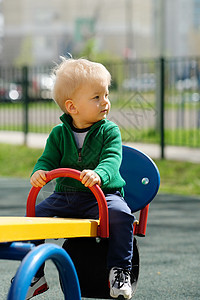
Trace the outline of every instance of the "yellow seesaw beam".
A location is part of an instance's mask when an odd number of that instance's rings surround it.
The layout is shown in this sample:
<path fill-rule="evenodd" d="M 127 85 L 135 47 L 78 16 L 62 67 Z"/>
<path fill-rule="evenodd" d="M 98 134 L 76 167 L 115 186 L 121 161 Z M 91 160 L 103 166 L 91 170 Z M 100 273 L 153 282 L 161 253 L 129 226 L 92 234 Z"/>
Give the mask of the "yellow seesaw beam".
<path fill-rule="evenodd" d="M 48 218 L 44 217 L 40 218 L 40 217 L 35 218 L 33 217 L 0 217 L 0 242 L 22 241 L 25 240 L 49 239 L 58 238 L 88 237 L 97 237 L 97 228 L 99 224 L 99 220 L 81 219 Z"/>

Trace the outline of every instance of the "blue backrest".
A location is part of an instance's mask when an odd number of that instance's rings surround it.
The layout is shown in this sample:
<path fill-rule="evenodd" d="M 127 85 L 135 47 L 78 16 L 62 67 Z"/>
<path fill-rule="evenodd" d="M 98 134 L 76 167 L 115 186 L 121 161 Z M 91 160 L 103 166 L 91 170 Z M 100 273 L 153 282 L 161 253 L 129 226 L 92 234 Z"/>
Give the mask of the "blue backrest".
<path fill-rule="evenodd" d="M 122 176 L 126 182 L 125 191 L 125 199 L 127 203 L 133 212 L 140 210 L 146 206 L 147 204 L 151 202 L 157 193 L 160 183 L 160 177 L 158 169 L 152 159 L 142 152 L 133 148 L 123 145 L 123 155 L 121 167 L 120 172 Z"/>

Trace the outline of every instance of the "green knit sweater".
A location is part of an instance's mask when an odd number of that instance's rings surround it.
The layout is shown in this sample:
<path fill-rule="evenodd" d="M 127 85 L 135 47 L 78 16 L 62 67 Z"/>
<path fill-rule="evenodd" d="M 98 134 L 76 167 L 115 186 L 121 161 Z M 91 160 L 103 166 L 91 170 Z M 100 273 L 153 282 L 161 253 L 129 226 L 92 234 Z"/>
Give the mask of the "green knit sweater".
<path fill-rule="evenodd" d="M 74 135 L 70 127 L 71 117 L 65 114 L 60 117 L 60 118 L 63 123 L 54 127 L 49 136 L 42 156 L 39 158 L 34 168 L 33 173 L 40 169 L 48 171 L 58 168 L 71 168 L 82 171 L 84 169 L 90 169 L 95 171 L 100 177 L 102 182 L 101 187 L 104 193 L 111 193 L 118 190 L 123 194 L 123 187 L 125 183 L 119 172 L 122 156 L 122 148 L 120 131 L 117 125 L 106 119 L 99 121 L 90 127 L 85 138 L 83 146 L 81 150 L 78 149 L 75 140 Z M 90 192 L 90 190 L 77 180 L 70 178 L 58 178 L 55 190 L 58 192 L 77 191 L 83 191 Z"/>

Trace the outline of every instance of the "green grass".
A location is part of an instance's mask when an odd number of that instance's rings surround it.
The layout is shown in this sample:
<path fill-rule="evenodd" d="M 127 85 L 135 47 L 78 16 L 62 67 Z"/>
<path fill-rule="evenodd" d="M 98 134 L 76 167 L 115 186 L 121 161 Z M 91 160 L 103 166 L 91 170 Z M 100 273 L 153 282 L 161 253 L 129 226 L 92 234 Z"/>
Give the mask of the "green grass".
<path fill-rule="evenodd" d="M 0 144 L 0 176 L 9 177 L 28 178 L 30 175 L 32 171 L 34 165 L 41 154 L 42 153 L 42 149 L 34 149 L 23 146 Z"/>
<path fill-rule="evenodd" d="M 166 193 L 188 195 L 199 195 L 200 187 L 200 164 L 191 163 L 187 162 L 174 161 L 162 160 L 155 160 L 156 163 L 160 172 L 161 177 L 161 181 L 160 192 Z M 10 145 L 0 144 L 0 176 L 7 177 L 29 178 L 29 177 L 36 162 L 42 152 L 42 149 L 34 149 L 23 146 Z"/>
<path fill-rule="evenodd" d="M 174 146 L 195 147 L 200 147 L 200 131 L 197 127 L 197 129 L 178 129 L 172 130 L 166 129 L 165 132 L 165 141 L 166 145 Z M 132 127 L 120 127 L 121 134 L 122 136 L 122 140 L 126 142 L 152 143 L 159 144 L 160 142 L 160 132 L 152 128 L 144 129 L 139 129 L 139 130 Z"/>
<path fill-rule="evenodd" d="M 190 195 L 199 195 L 200 187 L 200 179 L 199 175 L 200 169 L 200 164 L 193 163 L 187 162 L 176 161 L 162 160 L 156 160 L 155 162 L 157 165 L 160 173 L 161 181 L 160 192 L 173 194 Z"/>
<path fill-rule="evenodd" d="M 128 142 L 133 142 L 148 143 L 152 143 L 159 144 L 160 140 L 160 134 L 157 130 L 157 132 L 153 129 L 150 128 L 145 130 L 140 130 L 130 127 L 120 127 L 121 134 L 122 138 L 123 141 L 127 143 Z"/>
<path fill-rule="evenodd" d="M 28 124 L 28 132 L 31 133 L 49 133 L 56 124 L 52 125 L 42 125 Z M 8 125 L 0 126 L 0 131 L 19 131 L 24 132 L 24 128 L 23 124 L 20 124 L 16 125 Z"/>

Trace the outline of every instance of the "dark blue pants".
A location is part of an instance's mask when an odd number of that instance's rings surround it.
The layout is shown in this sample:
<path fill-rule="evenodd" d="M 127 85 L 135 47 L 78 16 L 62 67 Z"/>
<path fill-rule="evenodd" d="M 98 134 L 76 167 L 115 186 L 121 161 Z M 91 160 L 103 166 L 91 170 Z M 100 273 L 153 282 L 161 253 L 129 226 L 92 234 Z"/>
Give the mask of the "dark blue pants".
<path fill-rule="evenodd" d="M 105 196 L 107 201 L 109 216 L 109 247 L 107 261 L 107 266 L 109 270 L 114 266 L 131 269 L 131 263 L 133 252 L 133 227 L 134 217 L 132 214 L 130 209 L 119 192 L 114 193 L 116 194 L 106 194 Z M 82 218 L 98 219 L 99 215 L 97 202 L 93 194 L 82 192 L 75 192 L 61 193 L 55 192 L 36 206 L 36 217 L 51 217 Z M 36 244 L 39 244 L 45 241 L 37 241 Z"/>

